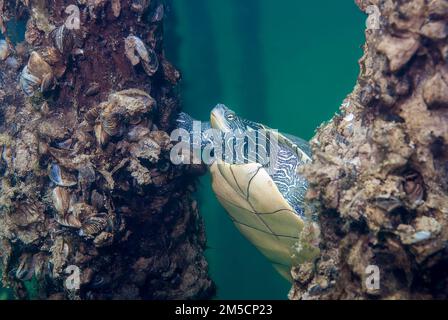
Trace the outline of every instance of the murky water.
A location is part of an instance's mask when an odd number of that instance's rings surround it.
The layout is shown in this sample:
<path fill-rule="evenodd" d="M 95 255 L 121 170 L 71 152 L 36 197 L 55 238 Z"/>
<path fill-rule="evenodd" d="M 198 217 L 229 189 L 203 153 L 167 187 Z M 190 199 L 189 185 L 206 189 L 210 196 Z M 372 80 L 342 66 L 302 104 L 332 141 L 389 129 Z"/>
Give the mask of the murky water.
<path fill-rule="evenodd" d="M 357 62 L 361 55 L 365 17 L 351 0 L 336 1 L 332 0 L 310 1 L 290 0 L 170 0 L 166 30 L 167 56 L 182 70 L 183 80 L 180 86 L 183 108 L 197 119 L 207 120 L 212 107 L 219 102 L 224 103 L 245 117 L 306 139 L 311 138 L 316 127 L 333 116 L 346 95 L 352 90 L 358 73 Z M 267 261 L 235 228 L 215 198 L 210 186 L 210 177 L 201 178 L 199 194 L 201 212 L 205 220 L 208 243 L 207 257 L 210 264 L 210 273 L 218 288 L 218 299 L 285 299 L 290 285 L 277 274 Z"/>

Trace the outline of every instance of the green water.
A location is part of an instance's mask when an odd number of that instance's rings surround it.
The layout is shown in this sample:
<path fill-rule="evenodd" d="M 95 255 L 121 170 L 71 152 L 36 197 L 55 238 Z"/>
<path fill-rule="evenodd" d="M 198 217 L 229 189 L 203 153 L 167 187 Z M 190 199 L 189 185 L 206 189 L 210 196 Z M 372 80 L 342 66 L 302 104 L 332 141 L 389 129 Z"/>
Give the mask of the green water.
<path fill-rule="evenodd" d="M 245 117 L 306 139 L 311 138 L 316 127 L 333 116 L 346 95 L 352 90 L 358 73 L 358 60 L 362 53 L 360 48 L 364 39 L 365 17 L 351 0 L 329 0 L 313 1 L 291 0 L 171 0 L 166 27 L 166 54 L 182 72 L 183 78 L 180 88 L 183 109 L 196 118 L 204 120 L 208 119 L 210 109 L 218 102 L 224 103 Z M 278 275 L 266 260 L 235 228 L 213 195 L 210 185 L 210 177 L 202 177 L 198 194 L 200 209 L 205 221 L 209 249 L 206 253 L 210 266 L 210 274 L 218 287 L 217 298 L 226 299 L 286 299 L 290 285 Z"/>
<path fill-rule="evenodd" d="M 243 116 L 307 139 L 311 138 L 316 127 L 334 114 L 345 95 L 352 90 L 358 71 L 357 61 L 361 55 L 360 46 L 363 42 L 363 32 L 365 17 L 350 0 L 327 0 L 313 1 L 291 0 L 167 0 L 170 4 L 167 14 L 166 35 L 167 56 L 182 70 L 183 80 L 179 88 L 184 109 L 198 119 L 207 119 L 212 106 L 219 102 L 225 103 Z M 210 188 L 210 177 L 202 177 L 198 195 L 201 212 L 205 220 L 208 243 L 207 258 L 210 265 L 210 273 L 218 288 L 217 299 L 285 299 L 290 285 L 277 274 L 266 260 L 235 228 L 216 200 Z M 8 297 L 7 292 L 0 290 L 0 300 Z M 17 39 L 23 39 L 22 32 L 11 35 Z"/>

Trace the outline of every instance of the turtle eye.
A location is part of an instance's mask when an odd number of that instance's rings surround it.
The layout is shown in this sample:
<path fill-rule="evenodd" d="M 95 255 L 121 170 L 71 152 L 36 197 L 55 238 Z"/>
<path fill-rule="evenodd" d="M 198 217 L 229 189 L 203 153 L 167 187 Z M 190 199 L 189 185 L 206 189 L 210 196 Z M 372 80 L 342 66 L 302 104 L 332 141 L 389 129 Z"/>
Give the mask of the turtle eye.
<path fill-rule="evenodd" d="M 235 119 L 235 115 L 232 113 L 230 113 L 226 115 L 227 120 L 232 121 Z"/>

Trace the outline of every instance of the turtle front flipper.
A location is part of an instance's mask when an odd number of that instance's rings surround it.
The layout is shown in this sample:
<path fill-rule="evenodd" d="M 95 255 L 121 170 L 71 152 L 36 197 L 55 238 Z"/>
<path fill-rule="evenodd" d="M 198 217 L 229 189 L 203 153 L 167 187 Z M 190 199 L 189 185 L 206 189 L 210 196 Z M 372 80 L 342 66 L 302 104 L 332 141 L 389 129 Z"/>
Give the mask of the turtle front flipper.
<path fill-rule="evenodd" d="M 292 283 L 293 280 L 291 276 L 291 268 L 290 266 L 286 266 L 273 263 L 274 264 L 272 264 L 275 269 L 281 276 L 287 280 Z"/>

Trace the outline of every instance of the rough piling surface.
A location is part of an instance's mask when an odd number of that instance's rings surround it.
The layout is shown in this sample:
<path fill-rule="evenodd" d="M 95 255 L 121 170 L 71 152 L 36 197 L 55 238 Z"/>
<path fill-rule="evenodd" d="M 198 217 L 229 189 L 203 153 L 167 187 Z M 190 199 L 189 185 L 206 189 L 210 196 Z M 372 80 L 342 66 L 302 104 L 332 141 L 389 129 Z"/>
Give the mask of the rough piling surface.
<path fill-rule="evenodd" d="M 154 0 L 71 1 L 49 0 L 0 1 L 0 24 L 3 34 L 8 35 L 8 21 L 16 20 L 26 22 L 25 42 L 14 44 L 9 40 L 0 47 L 0 143 L 1 147 L 0 234 L 1 275 L 4 285 L 13 288 L 18 298 L 83 299 L 182 299 L 208 298 L 214 291 L 207 273 L 207 263 L 203 255 L 205 240 L 202 222 L 190 193 L 194 190 L 191 177 L 195 169 L 171 165 L 169 155 L 171 144 L 168 133 L 178 110 L 178 102 L 174 89 L 180 73 L 165 59 L 163 49 L 163 2 Z M 78 290 L 76 270 L 80 272 Z"/>
<path fill-rule="evenodd" d="M 321 242 L 322 254 L 315 264 L 306 264 L 292 269 L 295 282 L 290 293 L 291 299 L 381 299 L 448 298 L 448 82 L 448 24 L 448 2 L 443 0 L 356 0 L 361 10 L 373 13 L 376 5 L 380 12 L 377 29 L 374 20 L 370 20 L 371 28 L 367 30 L 363 56 L 359 62 L 361 71 L 355 89 L 344 102 L 340 114 L 319 128 L 312 142 L 314 162 L 304 170 L 311 184 L 307 197 L 320 208 Z"/>

